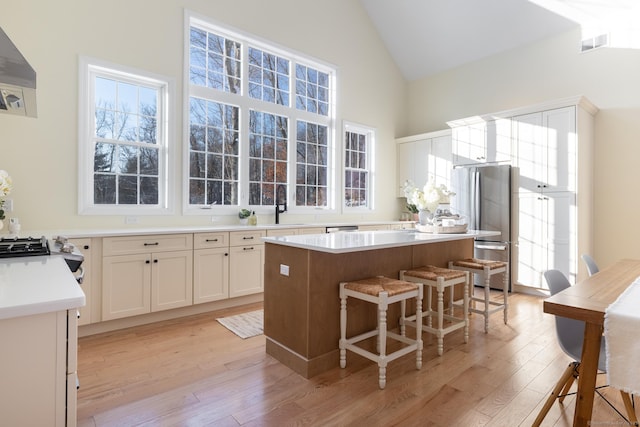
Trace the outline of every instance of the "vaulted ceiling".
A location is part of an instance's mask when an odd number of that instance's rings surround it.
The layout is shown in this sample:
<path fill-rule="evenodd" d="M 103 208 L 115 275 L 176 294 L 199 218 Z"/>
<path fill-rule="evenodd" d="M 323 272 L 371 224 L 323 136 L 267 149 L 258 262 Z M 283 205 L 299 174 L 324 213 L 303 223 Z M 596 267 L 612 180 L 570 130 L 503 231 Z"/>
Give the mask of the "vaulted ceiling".
<path fill-rule="evenodd" d="M 637 12 L 640 1 L 634 0 L 360 0 L 384 42 L 406 79 L 413 80 L 442 72 L 480 59 L 516 48 L 583 26 L 586 20 L 597 21 L 608 14 L 625 17 L 631 16 L 630 11 Z"/>

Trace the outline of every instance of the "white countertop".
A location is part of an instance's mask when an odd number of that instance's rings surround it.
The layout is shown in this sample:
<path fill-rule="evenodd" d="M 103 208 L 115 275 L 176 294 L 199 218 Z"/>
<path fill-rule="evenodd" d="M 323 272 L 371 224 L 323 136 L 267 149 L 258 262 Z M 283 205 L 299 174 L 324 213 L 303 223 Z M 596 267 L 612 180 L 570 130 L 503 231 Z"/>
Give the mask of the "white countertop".
<path fill-rule="evenodd" d="M 344 253 L 387 248 L 468 239 L 475 239 L 481 237 L 495 237 L 500 236 L 501 232 L 493 231 L 470 230 L 465 233 L 455 234 L 442 234 L 424 233 L 413 230 L 380 230 L 378 231 L 357 231 L 325 234 L 297 235 L 274 237 L 263 237 L 264 242 L 323 252 L 336 253 Z"/>
<path fill-rule="evenodd" d="M 37 256 L 0 259 L 0 319 L 4 319 L 65 310 L 77 308 L 85 305 L 85 295 L 62 257 L 54 256 Z"/>
<path fill-rule="evenodd" d="M 234 231 L 271 230 L 287 229 L 320 228 L 350 225 L 364 226 L 371 225 L 387 225 L 409 223 L 408 221 L 351 221 L 353 222 L 319 223 L 289 223 L 273 224 L 259 223 L 255 226 L 247 225 L 233 224 L 209 226 L 182 226 L 160 227 L 147 227 L 133 226 L 129 228 L 107 229 L 57 229 L 53 230 L 41 229 L 22 229 L 20 233 L 21 238 L 29 236 L 35 237 L 44 236 L 49 237 L 61 235 L 72 238 L 110 237 L 117 236 L 140 235 L 163 234 L 200 233 Z"/>

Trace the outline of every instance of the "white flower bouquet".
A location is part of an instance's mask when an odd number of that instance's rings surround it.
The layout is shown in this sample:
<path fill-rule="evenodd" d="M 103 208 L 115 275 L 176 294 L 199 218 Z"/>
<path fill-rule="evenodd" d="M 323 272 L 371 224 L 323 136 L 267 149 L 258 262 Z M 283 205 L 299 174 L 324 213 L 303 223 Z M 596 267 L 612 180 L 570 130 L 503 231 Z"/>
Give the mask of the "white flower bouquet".
<path fill-rule="evenodd" d="M 421 190 L 416 187 L 413 182 L 409 180 L 405 181 L 402 188 L 409 205 L 413 205 L 419 210 L 426 210 L 435 214 L 439 204 L 446 204 L 450 203 L 450 197 L 455 195 L 455 193 L 449 191 L 445 185 L 436 186 L 435 181 L 431 177 Z"/>
<path fill-rule="evenodd" d="M 5 202 L 4 197 L 8 196 L 11 192 L 12 188 L 12 180 L 9 174 L 4 170 L 0 170 L 0 220 L 5 219 L 5 212 L 3 208 Z"/>

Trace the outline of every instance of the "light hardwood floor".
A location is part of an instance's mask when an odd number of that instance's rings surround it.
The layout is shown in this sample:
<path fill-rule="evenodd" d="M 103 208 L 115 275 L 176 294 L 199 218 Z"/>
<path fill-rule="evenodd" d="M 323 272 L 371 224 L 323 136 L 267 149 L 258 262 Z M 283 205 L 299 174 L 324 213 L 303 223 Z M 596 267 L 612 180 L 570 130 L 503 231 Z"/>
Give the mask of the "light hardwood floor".
<path fill-rule="evenodd" d="M 378 388 L 377 365 L 348 352 L 346 370 L 337 368 L 307 381 L 266 354 L 264 335 L 242 340 L 220 325 L 215 318 L 260 308 L 258 304 L 82 338 L 79 342 L 79 369 L 78 426 L 288 426 L 391 426 L 506 426 L 531 425 L 550 390 L 570 361 L 556 343 L 553 317 L 542 312 L 542 298 L 518 294 L 510 296 L 509 324 L 505 326 L 499 313 L 492 316 L 489 334 L 483 333 L 482 316 L 472 315 L 469 344 L 464 344 L 461 330 L 445 336 L 445 354 L 438 358 L 434 338 L 425 333 L 424 363 L 421 370 L 415 370 L 415 357 L 411 354 L 391 363 L 387 371 L 387 386 L 383 391 Z M 549 426 L 572 426 L 574 396 L 568 396 L 563 407 L 556 402 L 542 425 Z M 619 426 L 625 423 L 601 398 L 595 397 L 593 426 Z M 616 391 L 608 388 L 604 392 L 619 408 L 623 407 Z"/>

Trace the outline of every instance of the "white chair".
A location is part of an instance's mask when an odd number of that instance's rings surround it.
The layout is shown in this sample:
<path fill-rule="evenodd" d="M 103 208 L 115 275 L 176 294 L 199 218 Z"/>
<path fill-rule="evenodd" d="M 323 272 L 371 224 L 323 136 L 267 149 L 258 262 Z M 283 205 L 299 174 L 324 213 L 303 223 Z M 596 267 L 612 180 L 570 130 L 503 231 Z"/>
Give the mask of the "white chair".
<path fill-rule="evenodd" d="M 532 425 L 535 427 L 540 425 L 556 399 L 562 403 L 573 383 L 578 378 L 583 342 L 585 325 L 583 321 L 556 316 L 556 331 L 559 344 L 563 351 L 573 359 L 565 370 Z M 544 275 L 550 290 L 551 296 L 571 286 L 568 280 L 563 273 L 557 270 L 548 270 Z M 628 416 L 628 422 L 638 427 L 638 422 L 629 393 L 620 391 Z M 605 341 L 603 336 L 601 344 L 598 369 L 605 373 L 606 361 Z M 605 399 L 608 404 L 619 414 L 624 417 L 615 407 Z M 604 398 L 597 389 L 596 391 L 599 395 Z"/>
<path fill-rule="evenodd" d="M 386 369 L 387 363 L 411 352 L 416 351 L 416 369 L 422 369 L 422 353 L 423 345 L 420 324 L 417 328 L 415 340 L 387 330 L 387 311 L 389 304 L 414 298 L 416 302 L 416 313 L 421 314 L 422 309 L 423 285 L 380 276 L 376 276 L 352 282 L 341 282 L 339 290 L 341 304 L 340 313 L 340 328 L 341 336 L 339 341 L 340 367 L 346 368 L 346 350 L 349 350 L 377 363 L 379 367 L 379 388 L 384 389 L 386 385 Z M 350 338 L 346 338 L 347 322 L 347 297 L 353 298 L 377 304 L 378 321 L 377 328 Z M 377 340 L 377 354 L 355 344 L 375 336 Z M 397 350 L 388 354 L 386 352 L 387 337 L 406 344 Z"/>
<path fill-rule="evenodd" d="M 582 254 L 581 259 L 585 262 L 588 272 L 589 276 L 591 276 L 599 272 L 599 269 L 595 261 L 590 255 L 586 254 Z"/>

